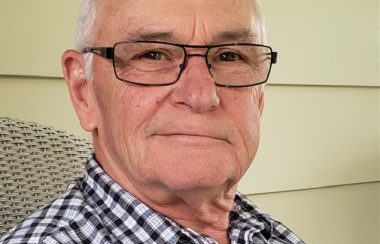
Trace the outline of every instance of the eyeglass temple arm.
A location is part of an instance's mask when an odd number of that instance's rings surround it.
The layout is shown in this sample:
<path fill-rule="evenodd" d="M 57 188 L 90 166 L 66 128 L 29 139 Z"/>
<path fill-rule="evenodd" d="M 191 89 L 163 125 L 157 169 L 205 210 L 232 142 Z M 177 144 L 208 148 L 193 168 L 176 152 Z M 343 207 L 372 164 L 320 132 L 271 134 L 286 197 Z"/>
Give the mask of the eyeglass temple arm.
<path fill-rule="evenodd" d="M 271 55 L 271 63 L 274 64 L 277 62 L 277 58 L 278 54 L 277 52 L 272 52 Z"/>
<path fill-rule="evenodd" d="M 112 47 L 87 47 L 82 50 L 83 53 L 88 53 L 90 52 L 98 55 L 107 59 L 113 59 L 114 55 L 114 48 Z"/>

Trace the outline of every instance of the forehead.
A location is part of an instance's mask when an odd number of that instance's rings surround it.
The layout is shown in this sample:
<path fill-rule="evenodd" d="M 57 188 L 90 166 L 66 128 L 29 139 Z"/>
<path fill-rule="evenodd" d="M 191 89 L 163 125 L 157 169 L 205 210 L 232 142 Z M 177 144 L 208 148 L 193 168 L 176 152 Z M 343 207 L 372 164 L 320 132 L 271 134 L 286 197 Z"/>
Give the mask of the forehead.
<path fill-rule="evenodd" d="M 140 40 L 144 39 L 169 41 L 183 43 L 202 44 L 206 44 L 230 41 L 256 41 L 260 38 L 259 27 L 260 25 L 253 0 L 143 0 L 132 1 L 122 0 L 101 0 L 97 8 L 97 15 L 94 28 L 93 37 L 94 42 L 108 44 L 124 40 Z"/>

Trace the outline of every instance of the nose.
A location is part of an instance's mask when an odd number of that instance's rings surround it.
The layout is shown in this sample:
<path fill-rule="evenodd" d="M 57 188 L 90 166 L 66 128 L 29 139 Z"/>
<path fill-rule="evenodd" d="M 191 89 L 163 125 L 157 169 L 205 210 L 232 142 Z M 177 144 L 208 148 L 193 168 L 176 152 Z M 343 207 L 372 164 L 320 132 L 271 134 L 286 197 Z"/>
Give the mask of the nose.
<path fill-rule="evenodd" d="M 173 103 L 177 106 L 186 106 L 193 112 L 197 113 L 201 113 L 213 110 L 217 108 L 220 104 L 220 100 L 217 92 L 217 88 L 212 77 L 211 76 L 203 55 L 189 55 L 188 59 L 180 78 L 176 84 L 171 96 Z"/>

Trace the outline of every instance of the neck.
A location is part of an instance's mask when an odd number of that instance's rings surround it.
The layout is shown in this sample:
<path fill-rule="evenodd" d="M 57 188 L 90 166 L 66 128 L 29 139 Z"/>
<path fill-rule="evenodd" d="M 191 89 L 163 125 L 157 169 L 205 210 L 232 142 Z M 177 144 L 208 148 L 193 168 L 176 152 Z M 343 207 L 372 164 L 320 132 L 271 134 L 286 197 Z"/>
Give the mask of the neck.
<path fill-rule="evenodd" d="M 228 229 L 229 225 L 229 216 L 234 200 L 237 185 L 230 186 L 226 183 L 225 185 L 217 187 L 214 189 L 195 189 L 183 191 L 174 191 L 166 189 L 166 191 L 161 194 L 152 194 L 152 192 L 161 193 L 162 189 L 159 189 L 146 191 L 143 189 L 139 189 L 131 188 L 134 190 L 130 191 L 130 186 L 126 187 L 129 191 L 146 204 L 156 211 L 168 217 L 184 227 L 189 228 L 199 233 L 205 234 L 217 240 L 219 244 L 225 243 L 229 243 Z"/>
<path fill-rule="evenodd" d="M 112 157 L 105 157 L 101 153 L 95 156 L 105 172 L 116 182 L 142 202 L 157 212 L 169 218 L 184 227 L 189 228 L 199 233 L 207 235 L 215 239 L 219 244 L 230 243 L 228 232 L 229 222 L 229 215 L 233 205 L 237 187 L 237 181 L 227 181 L 221 185 L 215 186 L 199 187 L 199 185 L 185 189 L 172 189 L 165 185 L 155 182 L 139 182 L 130 177 L 119 164 L 110 164 Z"/>
<path fill-rule="evenodd" d="M 180 225 L 184 227 L 189 228 L 199 233 L 205 234 L 217 240 L 219 244 L 226 243 L 230 243 L 228 234 L 229 220 L 229 214 L 232 208 L 238 184 L 226 182 L 220 186 L 201 188 L 191 188 L 184 190 L 174 190 L 162 185 L 154 183 L 150 184 L 145 184 L 137 183 L 130 179 L 120 170 L 108 164 L 101 164 L 104 171 L 115 181 L 134 196 L 154 210 L 167 217 L 173 220 Z M 99 163 L 105 161 L 97 157 Z"/>

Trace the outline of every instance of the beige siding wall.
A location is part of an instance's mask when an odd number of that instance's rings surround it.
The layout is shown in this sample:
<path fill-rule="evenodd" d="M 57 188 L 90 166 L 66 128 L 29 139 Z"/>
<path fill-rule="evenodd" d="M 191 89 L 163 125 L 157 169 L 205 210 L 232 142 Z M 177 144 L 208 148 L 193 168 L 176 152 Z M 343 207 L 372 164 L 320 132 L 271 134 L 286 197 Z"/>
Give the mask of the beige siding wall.
<path fill-rule="evenodd" d="M 272 217 L 279 219 L 289 227 L 301 235 L 308 244 L 380 244 L 379 227 L 379 200 L 380 182 L 373 183 L 341 186 L 313 189 L 266 194 L 250 195 L 250 199 L 256 203 L 261 209 L 271 214 Z"/>
<path fill-rule="evenodd" d="M 379 0 L 356 1 L 352 0 L 314 0 L 306 1 L 296 0 L 286 1 L 264 0 L 263 5 L 267 20 L 270 43 L 279 54 L 279 63 L 274 66 L 271 81 L 267 88 L 265 109 L 263 119 L 260 152 L 239 188 L 262 208 L 291 227 L 309 243 L 379 244 L 380 214 L 379 210 L 380 192 L 380 141 L 379 26 Z M 77 0 L 64 0 L 6 1 L 0 0 L 0 28 L 2 32 L 0 42 L 0 115 L 34 121 L 68 131 L 89 139 L 90 135 L 82 131 L 72 109 L 60 68 L 60 58 L 62 51 L 73 46 L 75 22 L 79 4 Z"/>

